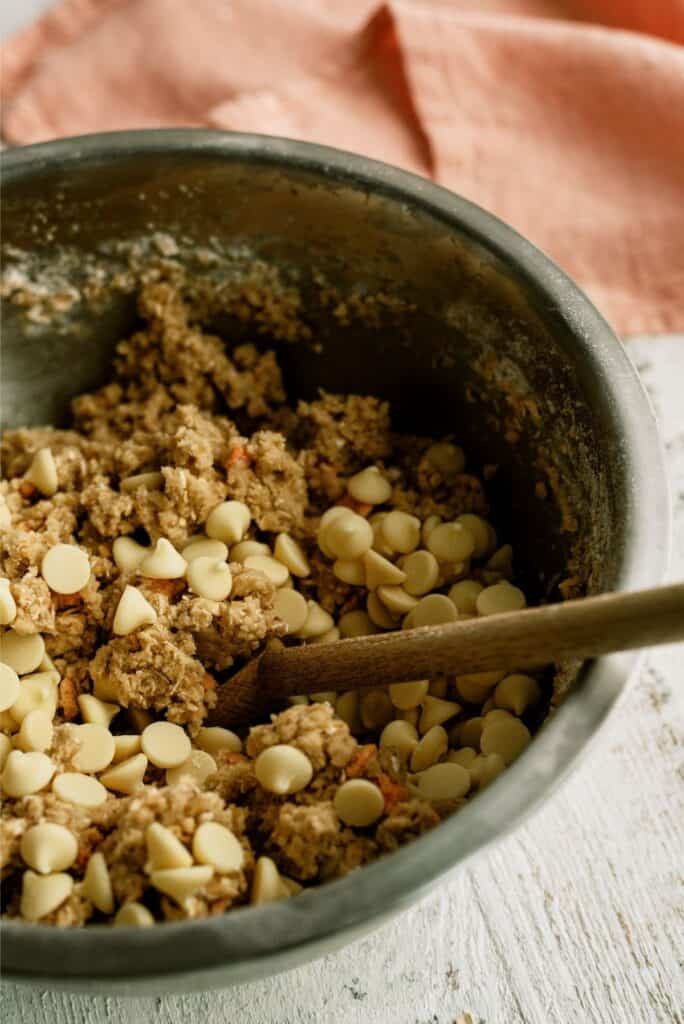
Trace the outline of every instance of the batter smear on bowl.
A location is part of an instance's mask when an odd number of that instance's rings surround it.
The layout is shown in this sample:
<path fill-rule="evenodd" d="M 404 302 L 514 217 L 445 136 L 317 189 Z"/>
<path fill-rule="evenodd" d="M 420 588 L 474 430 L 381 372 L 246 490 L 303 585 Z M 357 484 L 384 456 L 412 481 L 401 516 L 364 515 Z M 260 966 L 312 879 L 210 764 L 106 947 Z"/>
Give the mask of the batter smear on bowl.
<path fill-rule="evenodd" d="M 294 897 L 300 889 L 347 873 L 429 830 L 499 774 L 528 745 L 543 693 L 535 677 L 501 672 L 411 682 L 364 691 L 303 697 L 241 735 L 206 723 L 219 687 L 272 637 L 288 643 L 316 643 L 522 608 L 526 597 L 513 583 L 512 548 L 497 542 L 482 481 L 470 471 L 455 439 L 393 434 L 388 405 L 374 397 L 328 394 L 288 407 L 276 355 L 246 343 L 231 350 L 192 321 L 178 289 L 167 282 L 144 285 L 138 307 L 146 326 L 119 345 L 111 382 L 73 401 L 72 427 L 8 430 L 2 442 L 3 478 L 0 493 L 0 748 L 2 799 L 3 910 L 6 915 L 61 926 L 100 922 L 144 926 L 156 921 L 221 914 L 235 906 Z"/>

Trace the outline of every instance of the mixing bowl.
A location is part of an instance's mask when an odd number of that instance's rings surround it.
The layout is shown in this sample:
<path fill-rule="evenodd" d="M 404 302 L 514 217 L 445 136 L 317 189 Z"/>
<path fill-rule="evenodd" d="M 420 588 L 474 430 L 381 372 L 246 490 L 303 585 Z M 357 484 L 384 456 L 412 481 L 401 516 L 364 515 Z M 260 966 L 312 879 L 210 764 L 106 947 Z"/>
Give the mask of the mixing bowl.
<path fill-rule="evenodd" d="M 657 585 L 665 570 L 669 530 L 667 490 L 657 431 L 649 402 L 620 343 L 583 293 L 544 255 L 489 213 L 425 180 L 358 156 L 282 139 L 194 130 L 109 133 L 37 145 L 3 154 L 3 242 L 6 247 L 2 414 L 5 425 L 62 422 L 71 397 L 104 381 L 115 342 L 135 326 L 136 314 L 130 286 L 136 254 L 156 252 L 156 259 L 193 263 L 193 272 L 225 283 L 226 302 L 210 309 L 221 335 L 232 340 L 257 337 L 278 347 L 290 396 L 313 396 L 317 388 L 375 394 L 391 400 L 396 426 L 423 434 L 454 433 L 476 467 L 493 466 L 491 493 L 500 534 L 513 544 L 521 582 L 531 600 L 558 600 L 560 584 L 583 593 Z M 526 752 L 498 780 L 438 828 L 376 863 L 286 902 L 236 910 L 224 916 L 139 930 L 99 926 L 71 931 L 4 921 L 1 958 L 5 977 L 74 989 L 129 992 L 182 990 L 230 984 L 274 973 L 330 951 L 421 897 L 439 877 L 506 832 L 552 791 L 598 730 L 626 684 L 636 658 L 627 654 L 560 669 L 556 686 L 568 691 Z M 285 327 L 272 315 L 267 290 L 273 282 L 290 298 L 291 314 Z M 261 282 L 250 281 L 252 268 L 260 267 Z"/>

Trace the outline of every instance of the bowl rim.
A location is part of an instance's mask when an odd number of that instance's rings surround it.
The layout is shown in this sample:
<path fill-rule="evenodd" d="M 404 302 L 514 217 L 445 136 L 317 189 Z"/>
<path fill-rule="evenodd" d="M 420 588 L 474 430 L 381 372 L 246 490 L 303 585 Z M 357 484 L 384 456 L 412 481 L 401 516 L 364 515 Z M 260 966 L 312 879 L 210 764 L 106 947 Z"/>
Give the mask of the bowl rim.
<path fill-rule="evenodd" d="M 184 979 L 191 987 L 229 984 L 287 968 L 344 941 L 420 898 L 441 876 L 514 827 L 562 782 L 614 707 L 638 661 L 638 655 L 630 653 L 601 658 L 583 665 L 581 680 L 527 750 L 495 783 L 443 824 L 408 845 L 344 877 L 302 893 L 293 901 L 236 909 L 221 917 L 169 923 L 148 930 L 95 925 L 80 930 L 2 921 L 2 970 L 6 979 L 75 988 L 144 982 L 161 986 Z M 605 405 L 615 433 L 621 440 L 619 455 L 625 492 L 625 547 L 615 589 L 628 590 L 657 585 L 665 577 L 670 549 L 671 513 L 663 450 L 650 400 L 625 349 L 584 293 L 547 256 L 490 212 L 428 180 L 374 160 L 333 148 L 277 137 L 189 128 L 98 133 L 7 150 L 0 154 L 3 186 L 50 168 L 146 155 L 207 157 L 271 165 L 308 172 L 323 180 L 382 195 L 442 222 L 506 263 L 515 277 L 544 299 L 557 323 L 563 324 L 590 372 L 603 383 Z M 244 936 L 242 955 L 227 952 L 228 937 Z M 636 497 L 647 493 L 648 505 Z M 287 935 L 285 943 L 273 939 Z"/>

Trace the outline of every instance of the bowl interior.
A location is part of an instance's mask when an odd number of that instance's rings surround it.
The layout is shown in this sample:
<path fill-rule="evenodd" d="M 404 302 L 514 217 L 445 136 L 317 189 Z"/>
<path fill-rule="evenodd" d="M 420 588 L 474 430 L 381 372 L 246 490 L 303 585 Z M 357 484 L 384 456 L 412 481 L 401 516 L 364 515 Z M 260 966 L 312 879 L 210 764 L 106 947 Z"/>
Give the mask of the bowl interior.
<path fill-rule="evenodd" d="M 7 156 L 3 181 L 4 307 L 2 418 L 5 425 L 65 423 L 71 397 L 106 380 L 115 344 L 137 326 L 134 286 L 150 260 L 212 282 L 201 317 L 232 345 L 246 339 L 277 348 L 290 397 L 312 397 L 318 389 L 374 394 L 391 400 L 396 428 L 424 434 L 452 433 L 465 449 L 473 472 L 496 466 L 488 485 L 500 538 L 513 544 L 517 577 L 532 601 L 559 599 L 558 583 L 572 577 L 580 592 L 655 582 L 662 572 L 663 552 L 643 553 L 648 528 L 634 501 L 635 479 L 645 479 L 644 461 L 657 450 L 647 402 L 610 331 L 570 282 L 538 252 L 486 213 L 422 180 L 342 153 L 280 140 L 183 131 L 131 133 L 38 146 Z M 60 967 L 55 967 L 53 930 L 10 924 L 3 951 L 8 971 L 67 977 L 157 975 L 212 966 L 224 972 L 249 960 L 253 974 L 265 972 L 264 958 L 372 920 L 414 895 L 430 880 L 506 828 L 548 791 L 604 717 L 624 682 L 624 671 L 603 658 L 533 744 L 500 780 L 440 828 L 393 855 L 391 872 L 383 861 L 286 904 L 234 912 L 219 920 L 166 926 L 152 935 L 104 930 L 60 935 Z M 652 467 L 652 494 L 663 497 L 662 471 L 656 457 Z M 286 319 L 273 313 L 273 291 L 290 302 Z M 630 415 L 642 416 L 639 431 L 630 427 Z"/>
<path fill-rule="evenodd" d="M 615 425 L 591 366 L 572 343 L 571 329 L 515 264 L 422 207 L 419 185 L 411 205 L 348 174 L 348 181 L 302 166 L 195 153 L 126 153 L 124 148 L 113 158 L 84 154 L 81 159 L 30 168 L 18 178 L 6 175 L 3 217 L 5 293 L 2 410 L 5 425 L 65 422 L 71 397 L 106 380 L 115 343 L 136 327 L 133 293 L 136 259 L 183 265 L 214 283 L 217 295 L 203 315 L 231 346 L 247 338 L 277 347 L 290 398 L 315 396 L 317 389 L 371 394 L 391 400 L 396 428 L 423 434 L 451 433 L 466 449 L 473 472 L 496 466 L 489 488 L 499 535 L 514 545 L 519 580 L 533 600 L 557 598 L 557 583 L 571 575 L 591 590 L 608 588 L 615 576 L 622 527 Z M 285 325 L 269 313 L 269 289 L 292 291 L 292 314 Z M 245 277 L 257 259 L 264 267 L 244 309 Z"/>

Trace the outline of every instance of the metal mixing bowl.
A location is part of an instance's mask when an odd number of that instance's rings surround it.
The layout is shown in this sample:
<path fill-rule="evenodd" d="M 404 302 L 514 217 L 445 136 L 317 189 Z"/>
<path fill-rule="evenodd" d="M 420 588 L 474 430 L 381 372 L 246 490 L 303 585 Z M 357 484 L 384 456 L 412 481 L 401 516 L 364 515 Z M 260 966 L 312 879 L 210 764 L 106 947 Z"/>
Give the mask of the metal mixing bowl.
<path fill-rule="evenodd" d="M 89 261 L 113 259 L 111 243 L 163 231 L 192 244 L 222 247 L 262 258 L 296 283 L 303 298 L 302 320 L 314 340 L 279 345 L 290 395 L 313 395 L 317 386 L 390 398 L 397 425 L 421 433 L 454 432 L 476 465 L 497 464 L 494 506 L 511 514 L 497 525 L 514 546 L 523 586 L 533 598 L 558 598 L 558 580 L 574 572 L 588 591 L 640 588 L 661 582 L 666 562 L 669 525 L 667 490 L 658 436 L 649 402 L 620 343 L 584 295 L 540 252 L 487 212 L 429 182 L 372 161 L 330 149 L 280 139 L 189 130 L 120 133 L 60 141 L 3 153 L 2 215 L 7 267 L 25 250 L 41 274 L 56 266 L 70 266 L 75 282 Z M 2 960 L 5 977 L 101 992 L 177 991 L 236 983 L 283 970 L 334 949 L 417 899 L 442 875 L 509 829 L 551 792 L 596 732 L 625 686 L 636 659 L 626 654 L 584 664 L 566 698 L 523 755 L 495 783 L 437 829 L 366 868 L 285 902 L 237 910 L 221 917 L 138 930 L 106 927 L 66 930 L 8 922 L 2 925 Z M 58 324 L 26 321 L 16 291 L 4 314 L 2 419 L 11 424 L 59 422 L 72 396 L 105 380 L 114 343 L 136 323 L 131 296 L 111 297 L 95 310 L 77 301 Z M 362 314 L 340 315 L 339 297 L 390 295 Z M 255 331 L 242 317 L 230 316 L 219 326 L 230 339 Z M 324 301 L 320 274 L 337 289 L 336 302 Z"/>

